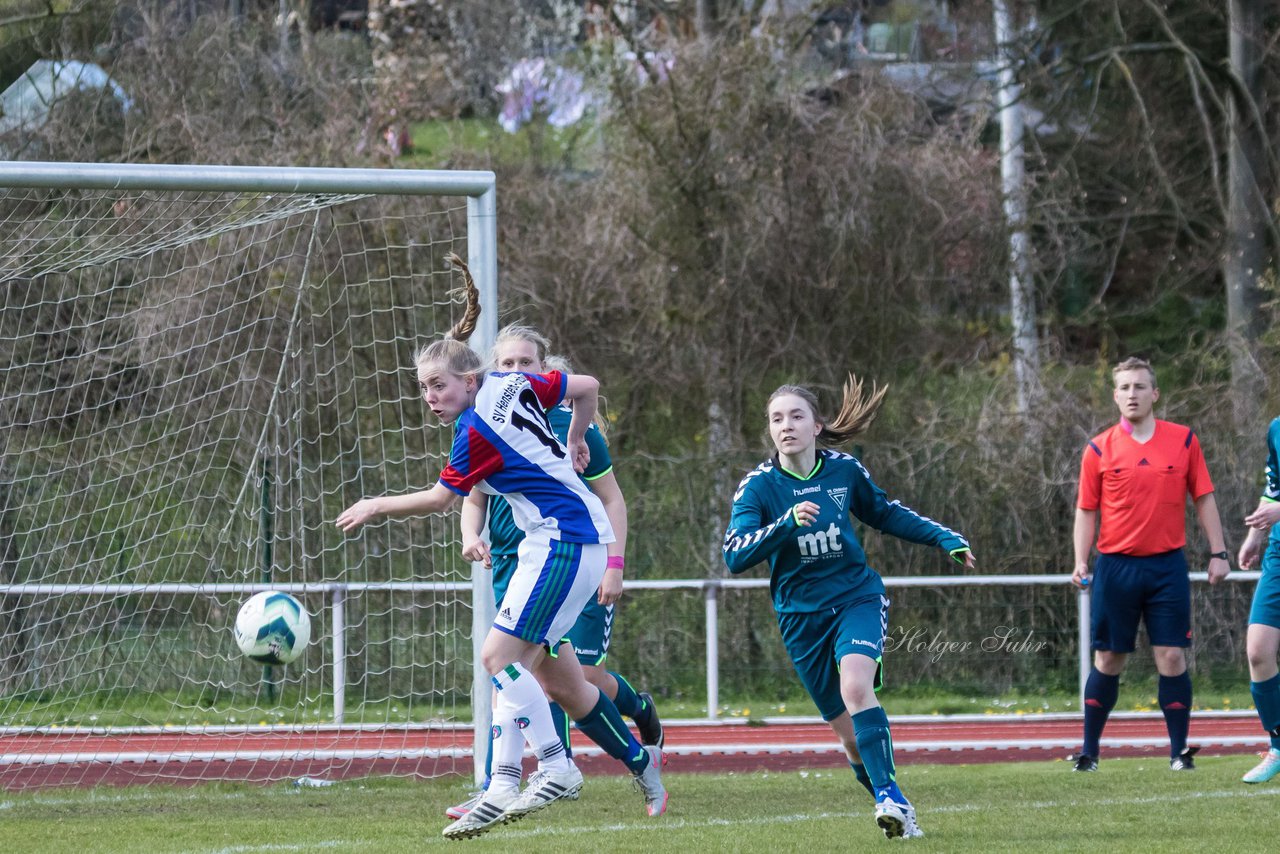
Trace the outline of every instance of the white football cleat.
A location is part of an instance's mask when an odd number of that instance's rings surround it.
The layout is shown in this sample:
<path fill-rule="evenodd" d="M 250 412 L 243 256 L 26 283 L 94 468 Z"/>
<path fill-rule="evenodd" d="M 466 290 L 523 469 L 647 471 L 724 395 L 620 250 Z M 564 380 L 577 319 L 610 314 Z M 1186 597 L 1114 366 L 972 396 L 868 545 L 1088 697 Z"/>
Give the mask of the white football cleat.
<path fill-rule="evenodd" d="M 506 823 L 516 821 L 532 813 L 540 810 L 561 799 L 575 799 L 582 787 L 584 781 L 582 773 L 572 762 L 568 762 L 566 767 L 563 771 L 540 770 L 530 778 L 529 784 L 521 794 L 508 806 L 502 819 Z"/>

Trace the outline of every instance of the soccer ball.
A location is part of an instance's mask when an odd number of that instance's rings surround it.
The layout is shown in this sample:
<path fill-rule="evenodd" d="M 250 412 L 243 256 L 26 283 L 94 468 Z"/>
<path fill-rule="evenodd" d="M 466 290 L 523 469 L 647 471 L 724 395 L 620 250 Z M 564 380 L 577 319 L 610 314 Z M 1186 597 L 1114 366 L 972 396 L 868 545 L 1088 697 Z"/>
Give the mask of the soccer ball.
<path fill-rule="evenodd" d="M 234 632 L 237 644 L 243 653 L 252 660 L 263 664 L 280 665 L 292 662 L 301 654 L 310 640 L 311 630 L 310 616 L 300 602 L 290 594 L 274 591 L 256 593 L 242 605 L 236 617 Z"/>

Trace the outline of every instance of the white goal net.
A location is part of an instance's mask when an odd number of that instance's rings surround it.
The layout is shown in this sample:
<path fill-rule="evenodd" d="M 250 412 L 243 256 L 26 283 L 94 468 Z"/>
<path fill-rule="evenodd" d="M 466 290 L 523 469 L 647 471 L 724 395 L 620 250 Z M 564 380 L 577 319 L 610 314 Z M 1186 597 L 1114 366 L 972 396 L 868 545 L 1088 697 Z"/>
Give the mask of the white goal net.
<path fill-rule="evenodd" d="M 471 770 L 473 669 L 472 568 L 459 555 L 456 518 L 443 517 L 380 525 L 348 539 L 332 523 L 341 510 L 359 497 L 428 487 L 444 463 L 451 435 L 433 423 L 417 392 L 411 359 L 416 347 L 448 330 L 462 307 L 450 294 L 462 278 L 444 259 L 451 251 L 469 260 L 485 301 L 479 347 L 497 322 L 491 173 L 113 166 L 0 163 L 0 786 L 190 779 L 272 779 L 376 773 L 430 774 Z M 239 604 L 258 589 L 290 590 L 312 613 L 312 642 L 296 663 L 265 668 L 240 656 L 230 630 Z"/>

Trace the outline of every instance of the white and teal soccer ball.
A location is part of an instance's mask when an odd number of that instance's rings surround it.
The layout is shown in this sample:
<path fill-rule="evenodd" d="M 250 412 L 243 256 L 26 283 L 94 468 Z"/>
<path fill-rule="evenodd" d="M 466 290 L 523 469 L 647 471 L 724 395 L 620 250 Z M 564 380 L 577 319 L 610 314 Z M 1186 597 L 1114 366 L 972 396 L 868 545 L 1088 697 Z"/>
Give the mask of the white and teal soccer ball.
<path fill-rule="evenodd" d="M 310 616 L 300 602 L 290 594 L 274 591 L 256 593 L 242 605 L 236 617 L 234 632 L 237 644 L 243 653 L 253 661 L 274 665 L 288 664 L 298 658 L 310 640 L 311 630 Z"/>

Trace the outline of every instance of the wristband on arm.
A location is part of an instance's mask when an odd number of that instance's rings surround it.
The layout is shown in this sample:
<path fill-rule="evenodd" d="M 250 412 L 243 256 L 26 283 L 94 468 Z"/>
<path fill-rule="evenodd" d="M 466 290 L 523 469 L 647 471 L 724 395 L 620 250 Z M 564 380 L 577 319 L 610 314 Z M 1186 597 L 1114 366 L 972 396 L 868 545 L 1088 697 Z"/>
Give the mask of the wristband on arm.
<path fill-rule="evenodd" d="M 606 568 L 624 570 L 625 560 L 623 555 L 612 555 L 607 558 Z"/>

